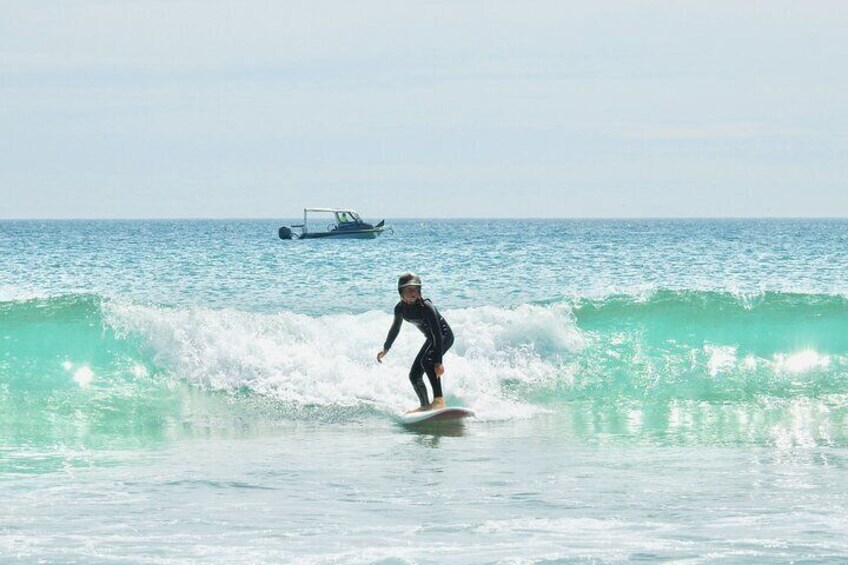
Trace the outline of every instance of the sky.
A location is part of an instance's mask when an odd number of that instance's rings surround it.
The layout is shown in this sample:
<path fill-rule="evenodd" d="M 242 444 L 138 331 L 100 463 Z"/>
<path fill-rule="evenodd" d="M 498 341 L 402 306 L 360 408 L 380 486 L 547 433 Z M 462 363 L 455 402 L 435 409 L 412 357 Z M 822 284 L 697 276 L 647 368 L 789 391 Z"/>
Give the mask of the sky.
<path fill-rule="evenodd" d="M 3 0 L 0 15 L 0 218 L 296 218 L 304 207 L 354 207 L 367 218 L 546 217 L 846 217 L 848 205 L 848 2 L 724 1 L 385 1 Z"/>

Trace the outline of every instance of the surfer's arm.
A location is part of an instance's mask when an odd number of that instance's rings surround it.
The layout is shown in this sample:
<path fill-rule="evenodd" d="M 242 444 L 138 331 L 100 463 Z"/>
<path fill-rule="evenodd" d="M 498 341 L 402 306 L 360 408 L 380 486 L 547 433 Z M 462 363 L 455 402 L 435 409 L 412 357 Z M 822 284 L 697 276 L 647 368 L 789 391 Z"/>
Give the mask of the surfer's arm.
<path fill-rule="evenodd" d="M 394 314 L 394 318 L 393 323 L 389 331 L 383 347 L 383 355 L 385 355 L 390 349 L 398 335 L 403 319 L 400 308 L 400 303 L 395 307 Z M 382 359 L 381 355 L 378 359 Z"/>

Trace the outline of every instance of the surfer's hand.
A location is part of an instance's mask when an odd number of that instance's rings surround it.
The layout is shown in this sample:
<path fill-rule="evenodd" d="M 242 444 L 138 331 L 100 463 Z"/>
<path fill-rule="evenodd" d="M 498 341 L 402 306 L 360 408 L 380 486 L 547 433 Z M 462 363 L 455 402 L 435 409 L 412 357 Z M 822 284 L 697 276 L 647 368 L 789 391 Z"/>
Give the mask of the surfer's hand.
<path fill-rule="evenodd" d="M 439 364 L 434 365 L 435 374 L 439 379 L 444 373 L 444 368 L 443 364 L 439 363 Z"/>
<path fill-rule="evenodd" d="M 383 363 L 382 362 L 383 357 L 388 353 L 385 349 L 383 350 L 381 350 L 377 355 L 377 360 L 379 363 Z"/>

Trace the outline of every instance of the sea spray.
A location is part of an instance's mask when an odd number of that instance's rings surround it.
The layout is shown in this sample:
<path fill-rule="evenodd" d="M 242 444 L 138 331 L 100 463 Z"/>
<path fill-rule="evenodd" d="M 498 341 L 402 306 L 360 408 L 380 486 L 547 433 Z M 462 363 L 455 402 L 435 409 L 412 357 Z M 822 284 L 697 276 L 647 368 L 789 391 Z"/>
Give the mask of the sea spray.
<path fill-rule="evenodd" d="M 123 335 L 142 337 L 151 358 L 167 372 L 203 389 L 235 392 L 243 389 L 292 407 L 307 406 L 335 409 L 341 407 L 368 406 L 390 413 L 406 408 L 413 399 L 408 379 L 409 366 L 422 342 L 420 334 L 409 326 L 381 365 L 375 359 L 392 319 L 382 312 L 369 312 L 358 315 L 331 315 L 312 317 L 290 313 L 264 314 L 198 309 L 179 309 L 113 304 L 109 306 L 108 323 Z M 545 360 L 558 351 L 580 346 L 580 339 L 573 329 L 564 330 L 558 326 L 569 323 L 559 309 L 527 306 L 516 309 L 486 309 L 450 312 L 458 340 L 445 359 L 448 372 L 445 376 L 448 400 L 475 405 L 483 418 L 508 418 L 532 413 L 534 409 L 519 399 L 505 396 L 505 384 L 555 378 L 556 365 Z M 535 351 L 537 338 L 545 355 Z"/>

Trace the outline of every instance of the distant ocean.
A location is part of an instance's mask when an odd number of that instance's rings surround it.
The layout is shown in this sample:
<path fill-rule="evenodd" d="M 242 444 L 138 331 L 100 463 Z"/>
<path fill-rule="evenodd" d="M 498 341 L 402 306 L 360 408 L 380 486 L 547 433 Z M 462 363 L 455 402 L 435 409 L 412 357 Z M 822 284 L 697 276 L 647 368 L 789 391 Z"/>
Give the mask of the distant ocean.
<path fill-rule="evenodd" d="M 848 554 L 848 220 L 390 220 L 394 231 L 374 240 L 279 240 L 276 228 L 292 221 L 0 221 L 0 562 L 69 563 L 610 563 L 630 561 L 690 563 L 846 563 Z M 457 341 L 445 358 L 447 404 L 470 406 L 478 416 L 461 427 L 412 430 L 398 426 L 394 416 L 417 403 L 406 374 L 423 336 L 407 324 L 382 366 L 374 361 L 391 323 L 397 277 L 408 270 L 422 275 L 424 296 L 430 297 L 454 329 Z"/>

